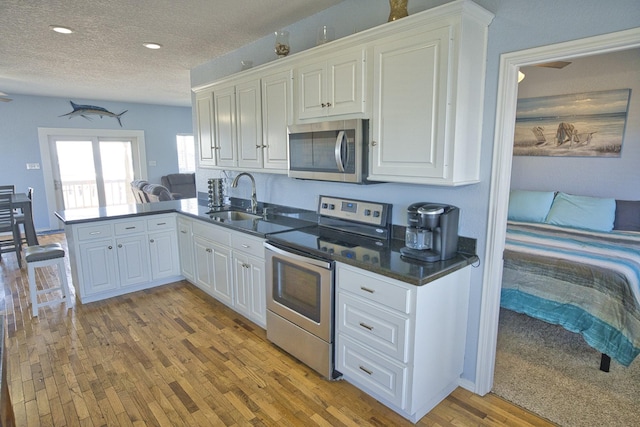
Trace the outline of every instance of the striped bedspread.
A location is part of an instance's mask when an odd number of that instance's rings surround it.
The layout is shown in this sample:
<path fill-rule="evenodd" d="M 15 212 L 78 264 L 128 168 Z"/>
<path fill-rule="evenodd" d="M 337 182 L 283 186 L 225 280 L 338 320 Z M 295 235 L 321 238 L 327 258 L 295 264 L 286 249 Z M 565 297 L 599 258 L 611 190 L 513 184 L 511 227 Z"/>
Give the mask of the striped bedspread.
<path fill-rule="evenodd" d="M 580 333 L 588 344 L 600 352 L 607 354 L 623 365 L 628 366 L 640 352 L 640 233 L 624 232 L 613 232 L 609 233 L 572 229 L 543 224 L 508 222 L 501 299 L 501 306 L 554 324 L 558 324 L 573 332 Z"/>

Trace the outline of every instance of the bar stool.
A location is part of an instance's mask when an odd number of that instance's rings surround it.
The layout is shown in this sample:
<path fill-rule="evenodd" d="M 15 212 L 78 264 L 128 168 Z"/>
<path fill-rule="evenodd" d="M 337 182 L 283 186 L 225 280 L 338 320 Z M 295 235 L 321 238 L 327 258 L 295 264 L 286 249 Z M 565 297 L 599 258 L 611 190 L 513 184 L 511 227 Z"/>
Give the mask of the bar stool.
<path fill-rule="evenodd" d="M 65 251 L 59 243 L 30 246 L 25 249 L 25 257 L 28 267 L 29 288 L 32 306 L 32 315 L 37 318 L 39 307 L 49 305 L 60 302 L 66 301 L 68 309 L 74 307 L 74 300 L 71 295 L 66 275 L 65 262 L 64 264 Z M 48 266 L 57 264 L 60 286 L 55 288 L 49 288 L 38 291 L 36 284 L 36 274 L 35 269 Z M 38 295 L 52 292 L 59 290 L 62 292 L 62 298 L 38 303 Z"/>

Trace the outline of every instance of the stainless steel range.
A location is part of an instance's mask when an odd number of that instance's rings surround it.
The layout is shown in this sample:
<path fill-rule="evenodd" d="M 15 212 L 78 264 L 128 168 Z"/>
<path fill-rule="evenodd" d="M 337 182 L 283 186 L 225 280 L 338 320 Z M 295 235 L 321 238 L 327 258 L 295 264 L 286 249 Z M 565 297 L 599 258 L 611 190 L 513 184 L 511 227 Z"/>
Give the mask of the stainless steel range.
<path fill-rule="evenodd" d="M 318 222 L 317 226 L 270 235 L 266 243 L 267 319 L 267 338 L 272 342 L 315 370 L 328 379 L 333 379 L 340 375 L 334 369 L 334 263 L 331 254 L 338 253 L 349 258 L 356 257 L 376 263 L 376 248 L 387 247 L 391 234 L 391 204 L 324 196 L 320 196 L 318 206 Z"/>

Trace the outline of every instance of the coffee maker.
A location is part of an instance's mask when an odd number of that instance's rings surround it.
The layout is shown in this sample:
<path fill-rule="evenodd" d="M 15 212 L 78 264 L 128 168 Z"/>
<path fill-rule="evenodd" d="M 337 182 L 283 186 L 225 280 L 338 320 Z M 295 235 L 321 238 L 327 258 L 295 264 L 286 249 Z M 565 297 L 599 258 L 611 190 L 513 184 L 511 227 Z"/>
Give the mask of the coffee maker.
<path fill-rule="evenodd" d="M 449 205 L 421 202 L 410 204 L 407 210 L 408 225 L 405 235 L 405 247 L 400 250 L 403 256 L 423 261 L 432 262 L 453 258 L 457 254 L 458 239 L 459 208 Z"/>

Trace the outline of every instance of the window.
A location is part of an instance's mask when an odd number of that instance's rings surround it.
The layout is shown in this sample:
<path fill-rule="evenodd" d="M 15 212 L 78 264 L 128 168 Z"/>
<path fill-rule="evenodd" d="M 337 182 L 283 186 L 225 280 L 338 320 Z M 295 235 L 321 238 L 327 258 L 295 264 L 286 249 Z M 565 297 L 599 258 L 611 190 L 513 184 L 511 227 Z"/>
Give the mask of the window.
<path fill-rule="evenodd" d="M 176 136 L 177 144 L 177 150 L 179 170 L 180 173 L 184 173 L 195 172 L 196 167 L 195 164 L 195 148 L 193 135 L 180 134 Z"/>

